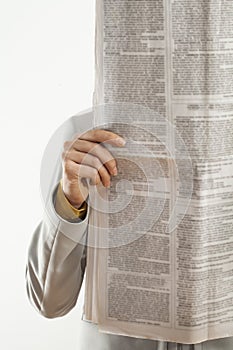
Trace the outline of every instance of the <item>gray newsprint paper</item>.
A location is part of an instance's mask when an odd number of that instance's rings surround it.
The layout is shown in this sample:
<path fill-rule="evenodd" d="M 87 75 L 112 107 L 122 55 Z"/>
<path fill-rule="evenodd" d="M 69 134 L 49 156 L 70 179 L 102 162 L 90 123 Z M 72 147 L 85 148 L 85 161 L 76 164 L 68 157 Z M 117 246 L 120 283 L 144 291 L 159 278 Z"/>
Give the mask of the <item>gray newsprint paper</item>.
<path fill-rule="evenodd" d="M 118 175 L 113 178 L 110 189 L 99 187 L 90 194 L 91 209 L 86 282 L 85 319 L 97 324 L 101 332 L 190 344 L 233 335 L 233 4 L 232 0 L 96 0 L 96 77 L 94 97 L 95 112 L 95 126 L 114 131 L 125 138 L 127 144 L 120 148 L 107 146 L 116 158 L 118 166 Z"/>

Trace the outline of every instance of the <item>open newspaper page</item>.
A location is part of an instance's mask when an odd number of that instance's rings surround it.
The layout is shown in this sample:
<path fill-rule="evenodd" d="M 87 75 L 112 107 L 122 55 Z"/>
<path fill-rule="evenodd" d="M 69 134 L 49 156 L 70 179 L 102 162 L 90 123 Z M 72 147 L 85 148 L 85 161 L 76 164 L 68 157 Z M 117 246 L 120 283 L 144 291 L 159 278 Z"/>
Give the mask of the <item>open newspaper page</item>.
<path fill-rule="evenodd" d="M 118 133 L 127 139 L 126 147 L 111 150 L 117 159 L 119 174 L 113 180 L 110 190 L 100 189 L 101 196 L 93 196 L 94 207 L 91 213 L 90 221 L 85 308 L 85 319 L 98 323 L 99 329 L 104 332 L 144 338 L 184 343 L 194 343 L 233 335 L 233 126 L 233 1 L 175 0 L 171 1 L 155 0 L 101 0 L 96 2 L 96 81 L 94 104 L 105 106 L 96 110 L 95 126 L 110 123 L 106 128 Z"/>

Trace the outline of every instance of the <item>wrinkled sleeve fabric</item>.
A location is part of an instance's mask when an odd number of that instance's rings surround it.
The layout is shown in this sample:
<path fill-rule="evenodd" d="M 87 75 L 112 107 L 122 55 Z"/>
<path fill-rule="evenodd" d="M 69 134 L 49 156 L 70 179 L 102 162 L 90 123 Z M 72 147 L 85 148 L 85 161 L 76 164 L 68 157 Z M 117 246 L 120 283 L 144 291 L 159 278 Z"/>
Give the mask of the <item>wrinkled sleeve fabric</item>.
<path fill-rule="evenodd" d="M 32 236 L 28 251 L 28 258 L 26 268 L 26 278 L 27 294 L 30 301 L 39 313 L 48 318 L 53 318 L 62 316 L 66 314 L 75 306 L 82 283 L 86 264 L 86 245 L 81 243 L 85 242 L 85 236 L 87 232 L 88 218 L 89 210 L 87 206 L 85 215 L 83 221 L 78 215 L 74 219 L 74 214 L 63 196 L 59 182 L 54 192 L 54 208 L 60 221 L 62 221 L 62 225 L 54 225 L 45 210 L 42 220 L 36 228 Z M 68 237 L 62 232 L 60 228 L 70 230 L 71 224 L 73 232 L 75 228 L 76 237 Z"/>
<path fill-rule="evenodd" d="M 53 318 L 62 316 L 66 314 L 75 306 L 81 287 L 84 275 L 86 263 L 86 244 L 88 228 L 89 210 L 88 200 L 86 207 L 82 207 L 80 212 L 75 211 L 67 201 L 61 188 L 60 181 L 62 177 L 61 155 L 63 150 L 63 144 L 66 140 L 70 140 L 76 132 L 83 132 L 88 128 L 92 126 L 92 113 L 87 112 L 70 118 L 57 129 L 51 138 L 45 150 L 41 164 L 41 193 L 44 204 L 44 210 L 41 220 L 30 236 L 26 259 L 26 269 L 25 274 L 27 295 L 30 302 L 40 314 L 48 318 Z"/>

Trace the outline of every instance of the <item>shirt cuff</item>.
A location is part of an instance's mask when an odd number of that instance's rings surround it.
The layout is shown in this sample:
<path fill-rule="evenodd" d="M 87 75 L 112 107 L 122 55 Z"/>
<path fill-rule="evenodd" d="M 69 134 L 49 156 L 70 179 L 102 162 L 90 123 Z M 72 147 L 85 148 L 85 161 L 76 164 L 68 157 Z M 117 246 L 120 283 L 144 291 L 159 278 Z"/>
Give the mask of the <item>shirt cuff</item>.
<path fill-rule="evenodd" d="M 59 183 L 55 199 L 55 209 L 60 216 L 66 220 L 70 220 L 72 221 L 76 219 L 83 220 L 85 219 L 87 211 L 87 204 L 85 200 L 79 209 L 76 208 L 69 202 L 64 193 L 62 187 L 62 178 Z"/>

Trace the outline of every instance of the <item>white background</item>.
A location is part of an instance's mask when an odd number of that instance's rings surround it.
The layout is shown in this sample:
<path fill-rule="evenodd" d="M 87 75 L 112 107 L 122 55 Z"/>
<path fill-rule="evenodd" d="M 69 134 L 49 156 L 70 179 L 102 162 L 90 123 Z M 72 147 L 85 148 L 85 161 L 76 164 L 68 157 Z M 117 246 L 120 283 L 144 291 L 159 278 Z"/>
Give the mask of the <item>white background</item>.
<path fill-rule="evenodd" d="M 1 133 L 0 141 L 1 151 L 1 239 L 0 269 L 1 283 L 0 314 L 1 319 L 0 336 L 0 348 L 6 350 L 51 350 L 78 349 L 77 328 L 77 319 L 80 315 L 79 309 L 82 305 L 81 297 L 77 306 L 66 316 L 56 319 L 45 319 L 36 312 L 27 299 L 25 279 L 25 266 L 29 241 L 33 231 L 41 219 L 43 209 L 40 194 L 40 163 L 47 143 L 54 132 L 65 120 L 76 113 L 91 107 L 94 84 L 94 53 L 95 5 L 93 0 L 20 0 L 0 1 L 0 101 Z"/>

